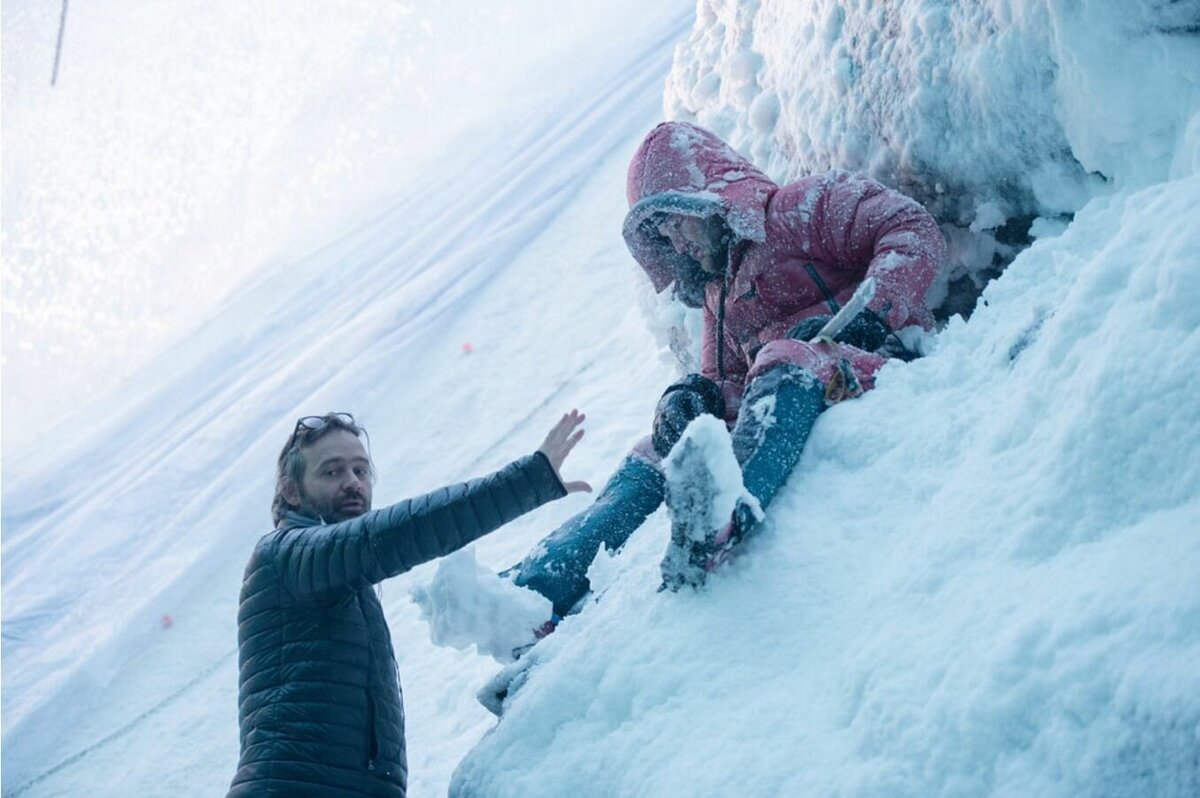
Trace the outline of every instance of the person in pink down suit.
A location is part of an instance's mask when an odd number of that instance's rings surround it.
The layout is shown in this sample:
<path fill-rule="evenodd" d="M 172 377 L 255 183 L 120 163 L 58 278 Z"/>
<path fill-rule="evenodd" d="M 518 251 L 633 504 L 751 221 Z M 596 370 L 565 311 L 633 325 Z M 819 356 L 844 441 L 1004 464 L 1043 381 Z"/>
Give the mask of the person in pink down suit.
<path fill-rule="evenodd" d="M 691 123 L 666 121 L 646 136 L 630 163 L 627 185 L 629 209 L 622 232 L 629 249 L 659 293 L 672 286 L 675 298 L 704 312 L 701 369 L 668 387 L 657 405 L 652 432 L 623 462 L 592 506 L 562 525 L 506 575 L 552 599 L 557 617 L 573 610 L 589 591 L 586 573 L 601 544 L 615 551 L 664 499 L 664 481 L 659 464 L 692 420 L 705 413 L 724 419 L 732 428 L 733 445 L 747 489 L 764 509 L 796 465 L 817 415 L 830 405 L 872 389 L 878 369 L 891 358 L 912 358 L 896 333 L 907 328 L 931 329 L 933 320 L 925 298 L 945 256 L 945 243 L 934 219 L 919 203 L 867 177 L 838 171 L 812 175 L 780 187 L 717 136 Z M 681 579 L 673 584 L 664 562 L 665 586 L 700 581 L 722 549 L 739 540 L 756 522 L 750 508 L 740 505 L 730 520 L 711 532 L 689 561 L 674 569 Z M 874 296 L 833 341 L 813 342 L 819 331 L 867 278 L 874 278 Z M 767 401 L 772 412 L 745 412 Z"/>

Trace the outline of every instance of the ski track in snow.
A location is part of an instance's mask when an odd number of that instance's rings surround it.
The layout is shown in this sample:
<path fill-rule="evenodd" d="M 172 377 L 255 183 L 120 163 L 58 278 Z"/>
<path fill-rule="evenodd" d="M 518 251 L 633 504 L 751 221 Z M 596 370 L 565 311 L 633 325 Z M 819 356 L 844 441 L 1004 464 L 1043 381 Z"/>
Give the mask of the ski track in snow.
<path fill-rule="evenodd" d="M 631 147 L 658 115 L 662 80 L 669 66 L 670 44 L 684 32 L 691 14 L 678 16 L 626 63 L 531 121 L 522 137 L 477 140 L 477 155 L 451 176 L 431 172 L 429 189 L 406 198 L 361 228 L 295 264 L 277 268 L 246 286 L 217 317 L 152 367 L 116 421 L 87 430 L 71 452 L 37 475 L 10 476 L 4 507 L 4 613 L 5 795 L 53 794 L 78 784 L 107 746 L 134 736 L 144 745 L 169 708 L 200 686 L 224 700 L 225 758 L 215 772 L 205 772 L 205 795 L 221 789 L 231 775 L 237 732 L 232 720 L 236 675 L 228 645 L 235 635 L 231 611 L 209 621 L 221 629 L 186 652 L 191 666 L 144 673 L 167 658 L 153 638 L 158 607 L 195 607 L 196 590 L 222 591 L 200 602 L 233 609 L 237 579 L 254 539 L 246 519 L 263 529 L 274 452 L 295 416 L 322 408 L 353 409 L 372 429 L 377 460 L 400 461 L 400 452 L 383 452 L 380 432 L 390 391 L 409 391 L 430 342 L 464 310 L 488 303 L 507 313 L 512 297 L 488 295 L 489 287 L 558 218 L 601 163 Z M 532 407 L 469 464 L 462 475 L 499 464 L 536 442 L 529 430 L 568 408 L 556 406 L 596 360 L 593 354 L 556 379 L 533 376 L 509 388 Z M 434 476 L 459 465 L 452 460 L 423 469 Z M 121 463 L 120 480 L 104 478 L 111 463 Z M 438 402 L 438 374 L 434 386 L 423 386 L 426 398 Z M 171 776 L 151 787 L 170 795 Z M 186 622 L 177 622 L 169 634 L 186 634 Z M 420 790 L 422 775 L 414 764 L 414 786 Z M 615 226 L 601 238 L 620 240 Z M 620 195 L 607 198 L 619 211 Z"/>

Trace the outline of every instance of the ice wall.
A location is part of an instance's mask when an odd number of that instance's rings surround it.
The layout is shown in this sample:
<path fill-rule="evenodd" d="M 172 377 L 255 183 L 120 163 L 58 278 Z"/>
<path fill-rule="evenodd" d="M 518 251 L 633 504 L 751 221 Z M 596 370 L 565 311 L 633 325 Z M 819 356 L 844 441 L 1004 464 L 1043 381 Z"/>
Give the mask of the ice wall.
<path fill-rule="evenodd" d="M 1009 260 L 1034 219 L 1033 236 L 1056 230 L 1094 194 L 1165 180 L 1179 138 L 1200 103 L 1200 4 L 1194 0 L 1085 0 L 983 0 L 967 3 L 931 0 L 885 3 L 766 0 L 699 0 L 696 25 L 678 50 L 664 100 L 668 117 L 692 120 L 719 133 L 781 180 L 832 167 L 864 172 L 919 199 L 941 220 L 976 235 L 947 230 L 958 271 L 979 272 L 992 264 L 994 254 Z"/>

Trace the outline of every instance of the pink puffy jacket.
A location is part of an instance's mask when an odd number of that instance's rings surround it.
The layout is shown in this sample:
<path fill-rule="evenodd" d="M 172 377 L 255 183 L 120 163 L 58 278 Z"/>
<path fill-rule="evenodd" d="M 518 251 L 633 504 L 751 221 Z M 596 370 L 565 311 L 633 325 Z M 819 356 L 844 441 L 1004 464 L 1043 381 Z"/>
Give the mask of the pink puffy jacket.
<path fill-rule="evenodd" d="M 781 188 L 714 134 L 686 122 L 666 122 L 653 129 L 641 144 L 629 167 L 627 193 L 631 207 L 623 229 L 628 247 L 660 292 L 675 280 L 683 258 L 653 226 L 657 214 L 672 213 L 703 217 L 719 215 L 732 232 L 731 271 L 726 284 L 714 279 L 703 288 L 704 330 L 702 373 L 722 385 L 732 419 L 747 381 L 771 366 L 788 361 L 809 369 L 827 384 L 841 362 L 850 366 L 862 389 L 869 389 L 885 357 L 846 346 L 813 345 L 788 338 L 789 331 L 803 319 L 836 311 L 868 275 L 876 279 L 876 294 L 869 306 L 895 331 L 914 324 L 928 329 L 933 321 L 924 299 L 944 257 L 945 242 L 933 218 L 917 202 L 866 177 L 840 172 L 809 176 Z M 723 294 L 724 318 L 717 324 Z"/>

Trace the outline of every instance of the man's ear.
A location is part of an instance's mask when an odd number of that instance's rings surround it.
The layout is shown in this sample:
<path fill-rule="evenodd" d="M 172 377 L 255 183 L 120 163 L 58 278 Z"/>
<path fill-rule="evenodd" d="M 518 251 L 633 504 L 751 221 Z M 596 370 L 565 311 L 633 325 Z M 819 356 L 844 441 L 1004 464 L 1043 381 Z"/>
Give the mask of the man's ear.
<path fill-rule="evenodd" d="M 289 477 L 284 477 L 282 481 L 282 488 L 281 493 L 286 502 L 294 509 L 299 507 L 301 503 L 301 498 L 299 486 L 293 478 Z"/>

